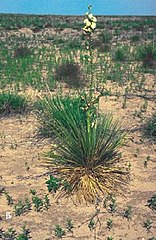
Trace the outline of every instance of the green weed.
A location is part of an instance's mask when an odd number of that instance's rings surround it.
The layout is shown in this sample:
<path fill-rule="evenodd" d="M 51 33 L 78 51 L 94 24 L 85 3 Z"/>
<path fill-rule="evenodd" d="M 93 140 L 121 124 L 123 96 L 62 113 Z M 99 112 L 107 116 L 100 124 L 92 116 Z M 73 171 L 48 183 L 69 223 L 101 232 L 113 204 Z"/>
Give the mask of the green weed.
<path fill-rule="evenodd" d="M 73 232 L 74 225 L 73 224 L 72 220 L 71 219 L 67 219 L 67 221 L 66 225 L 67 231 L 72 232 Z"/>
<path fill-rule="evenodd" d="M 26 109 L 27 105 L 27 101 L 26 101 L 25 97 L 17 95 L 18 94 L 12 93 L 8 93 L 2 92 L 4 93 L 0 93 L 0 113 L 1 115 L 5 115 L 17 113 L 23 113 Z"/>
<path fill-rule="evenodd" d="M 113 225 L 113 220 L 112 219 L 108 219 L 107 222 L 107 227 L 110 231 L 112 229 Z"/>
<path fill-rule="evenodd" d="M 121 48 L 117 48 L 116 52 L 115 50 L 114 59 L 115 61 L 124 62 L 126 60 L 126 56 L 127 56 L 124 48 L 122 47 L 123 48 L 119 47 Z"/>
<path fill-rule="evenodd" d="M 147 202 L 147 206 L 149 206 L 149 208 L 153 209 L 151 210 L 156 210 L 156 194 L 154 195 L 150 198 L 149 198 Z"/>
<path fill-rule="evenodd" d="M 127 207 L 124 211 L 123 216 L 123 217 L 127 218 L 128 221 L 131 220 L 132 216 L 132 206 L 130 205 L 128 206 Z"/>
<path fill-rule="evenodd" d="M 90 231 L 94 229 L 95 229 L 96 225 L 94 219 L 91 219 L 89 222 L 88 227 L 90 230 Z"/>
<path fill-rule="evenodd" d="M 64 235 L 65 237 L 65 230 L 62 229 L 60 225 L 55 225 L 54 231 L 55 235 L 58 239 L 63 237 Z"/>
<path fill-rule="evenodd" d="M 143 227 L 146 228 L 147 232 L 148 230 L 149 232 L 152 227 L 153 222 L 151 220 L 147 219 L 143 224 Z"/>
<path fill-rule="evenodd" d="M 22 201 L 20 198 L 18 201 L 14 206 L 14 211 L 16 216 L 20 216 L 22 214 L 31 210 L 31 203 L 29 199 L 27 198 L 25 198 L 25 201 Z"/>
<path fill-rule="evenodd" d="M 14 201 L 11 195 L 9 195 L 6 191 L 4 192 L 7 202 L 8 206 L 12 206 L 14 202 Z"/>
<path fill-rule="evenodd" d="M 16 240 L 29 240 L 30 238 L 30 230 L 26 228 L 25 224 L 22 228 L 22 233 L 21 233 L 17 236 Z"/>
<path fill-rule="evenodd" d="M 51 175 L 50 174 L 50 179 L 47 181 L 46 182 L 48 189 L 49 193 L 50 192 L 54 191 L 56 194 L 56 192 L 60 187 L 60 180 L 56 178 Z"/>
<path fill-rule="evenodd" d="M 48 210 L 50 206 L 50 198 L 49 200 L 48 195 L 45 195 L 43 204 L 46 210 Z"/>
<path fill-rule="evenodd" d="M 43 208 L 43 204 L 44 204 L 42 199 L 36 195 L 36 191 L 34 190 L 30 190 L 30 191 L 32 195 L 32 202 L 34 206 L 36 212 L 37 211 L 38 212 L 42 210 Z"/>
<path fill-rule="evenodd" d="M 16 240 L 16 236 L 17 236 L 16 230 L 15 230 L 12 228 L 8 228 L 8 230 L 7 231 L 3 231 L 1 228 L 1 233 L 0 234 L 2 237 L 2 239 L 7 240 Z"/>

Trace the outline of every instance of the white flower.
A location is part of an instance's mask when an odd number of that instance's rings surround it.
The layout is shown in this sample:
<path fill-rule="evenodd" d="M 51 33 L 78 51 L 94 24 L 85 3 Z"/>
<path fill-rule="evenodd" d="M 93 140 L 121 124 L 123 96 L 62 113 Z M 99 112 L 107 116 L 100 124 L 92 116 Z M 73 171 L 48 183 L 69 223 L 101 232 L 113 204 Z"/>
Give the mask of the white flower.
<path fill-rule="evenodd" d="M 96 16 L 95 18 L 93 15 L 94 14 L 89 14 L 88 17 L 89 20 L 93 22 L 97 22 Z"/>
<path fill-rule="evenodd" d="M 88 20 L 90 19 L 85 19 L 84 22 L 85 26 L 87 27 L 91 26 L 92 23 Z"/>
<path fill-rule="evenodd" d="M 84 18 L 84 22 L 85 26 L 83 28 L 84 31 L 90 33 L 91 33 L 95 30 L 96 26 L 97 19 L 93 15 L 90 11 L 91 7 L 91 5 L 88 6 L 89 12 L 86 12 L 86 16 L 87 16 L 85 20 Z"/>
<path fill-rule="evenodd" d="M 90 28 L 91 26 L 92 31 L 93 30 L 96 28 L 96 23 L 94 22 L 92 22 Z"/>
<path fill-rule="evenodd" d="M 86 27 L 86 26 L 82 29 L 86 32 L 92 33 L 90 32 L 94 31 L 89 27 Z"/>

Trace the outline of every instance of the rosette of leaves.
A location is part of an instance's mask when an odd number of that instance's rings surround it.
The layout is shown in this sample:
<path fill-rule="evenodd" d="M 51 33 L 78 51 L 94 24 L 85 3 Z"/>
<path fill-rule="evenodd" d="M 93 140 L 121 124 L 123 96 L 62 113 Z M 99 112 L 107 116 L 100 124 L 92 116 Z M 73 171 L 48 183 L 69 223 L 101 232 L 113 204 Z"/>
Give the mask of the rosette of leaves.
<path fill-rule="evenodd" d="M 65 179 L 71 187 L 70 191 L 66 191 L 66 188 L 63 187 L 59 189 L 61 195 L 76 194 L 77 199 L 80 201 L 85 200 L 91 202 L 95 200 L 97 196 L 104 193 L 121 192 L 121 189 L 127 184 L 128 178 L 128 172 L 123 168 L 118 166 L 117 164 L 121 156 L 119 150 L 123 143 L 125 138 L 125 133 L 121 131 L 120 125 L 118 121 L 114 121 L 112 115 L 103 115 L 98 112 L 95 105 L 98 101 L 98 99 L 89 98 L 82 96 L 75 98 L 57 96 L 46 100 L 45 108 L 44 110 L 49 117 L 48 121 L 50 122 L 50 131 L 52 131 L 55 136 L 55 144 L 52 146 L 51 151 L 45 154 L 46 162 L 51 169 L 51 171 L 57 175 L 61 180 Z"/>

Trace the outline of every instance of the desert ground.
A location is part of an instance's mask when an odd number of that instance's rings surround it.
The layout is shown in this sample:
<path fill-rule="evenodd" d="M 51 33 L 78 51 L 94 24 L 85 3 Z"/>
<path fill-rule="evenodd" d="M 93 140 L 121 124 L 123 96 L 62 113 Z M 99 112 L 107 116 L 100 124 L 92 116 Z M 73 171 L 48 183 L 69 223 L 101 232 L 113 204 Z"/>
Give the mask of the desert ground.
<path fill-rule="evenodd" d="M 28 105 L 25 112 L 19 113 L 0 113 L 0 238 L 8 240 L 16 239 L 49 240 L 61 238 L 65 240 L 69 239 L 88 240 L 96 239 L 103 240 L 156 240 L 156 210 L 148 205 L 148 200 L 156 194 L 156 151 L 155 138 L 145 134 L 147 123 L 155 113 L 156 107 L 156 75 L 155 63 L 148 68 L 142 67 L 142 61 L 136 57 L 139 47 L 149 43 L 156 44 L 156 17 L 150 17 L 107 17 L 99 16 L 96 30 L 93 34 L 93 60 L 92 67 L 94 71 L 90 71 L 90 63 L 86 63 L 87 50 L 85 48 L 85 38 L 83 34 L 83 17 L 43 16 L 28 16 L 6 15 L 0 14 L 1 57 L 0 61 L 1 79 L 1 92 L 11 92 L 27 98 Z M 114 211 L 110 210 L 109 201 L 107 208 L 104 204 L 107 194 L 103 195 L 102 200 L 96 204 L 75 202 L 74 197 L 67 197 L 57 198 L 57 194 L 48 192 L 46 183 L 50 175 L 50 169 L 43 165 L 43 153 L 49 150 L 53 139 L 46 137 L 41 137 L 38 133 L 40 124 L 37 117 L 35 103 L 46 96 L 53 96 L 59 92 L 72 95 L 81 89 L 76 89 L 68 83 L 57 81 L 55 69 L 65 60 L 71 59 L 80 65 L 87 82 L 93 75 L 95 95 L 103 88 L 103 92 L 99 102 L 99 112 L 104 113 L 112 113 L 114 117 L 120 119 L 122 127 L 128 134 L 127 139 L 121 150 L 122 154 L 121 163 L 130 170 L 130 179 L 124 192 L 120 195 L 114 195 L 116 207 Z M 36 190 L 36 195 L 43 200 L 47 194 L 50 202 L 49 208 L 43 207 L 37 211 L 32 201 L 32 189 Z M 16 214 L 15 207 L 20 201 L 24 202 L 27 197 L 31 203 L 31 209 L 20 214 Z M 24 225 L 30 230 L 30 238 L 17 237 Z M 29 58 L 29 51 L 22 58 L 18 57 L 20 47 L 26 47 L 31 53 Z M 62 237 L 57 235 L 55 230 L 58 225 L 66 232 Z M 123 49 L 122 59 L 114 54 L 117 48 Z M 9 235 L 9 229 L 16 229 L 16 236 Z M 131 209 L 128 216 L 123 215 L 128 207 Z M 69 219 L 73 223 L 73 228 L 69 229 Z M 92 219 L 95 226 L 88 228 Z M 110 228 L 108 222 L 113 222 Z M 87 83 L 83 90 L 88 88 Z M 11 217 L 6 219 L 8 213 Z M 73 72 L 72 78 L 76 77 Z"/>

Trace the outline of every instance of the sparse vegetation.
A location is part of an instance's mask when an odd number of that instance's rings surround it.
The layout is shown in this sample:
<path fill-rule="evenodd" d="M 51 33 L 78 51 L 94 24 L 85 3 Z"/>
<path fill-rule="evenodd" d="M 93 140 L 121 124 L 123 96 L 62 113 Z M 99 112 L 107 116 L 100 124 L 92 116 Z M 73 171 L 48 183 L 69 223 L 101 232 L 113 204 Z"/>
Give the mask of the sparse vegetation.
<path fill-rule="evenodd" d="M 17 94 L 12 93 L 8 93 L 2 92 L 4 93 L 0 93 L 0 113 L 1 115 L 5 115 L 17 113 L 23 113 L 25 110 L 27 106 L 27 102 L 25 98 L 25 97 L 17 95 Z"/>
<path fill-rule="evenodd" d="M 2 240 L 29 240 L 30 238 L 30 230 L 26 228 L 25 224 L 22 228 L 22 232 L 18 234 L 17 233 L 15 229 L 11 228 L 9 228 L 5 231 L 2 229 L 0 229 L 0 236 Z"/>
<path fill-rule="evenodd" d="M 155 193 L 151 192 L 155 185 L 154 179 L 155 173 L 154 163 L 155 141 L 155 33 L 156 17 L 111 17 L 97 16 L 97 23 L 95 17 L 91 15 L 91 4 L 85 17 L 90 21 L 83 23 L 84 17 L 54 16 L 0 15 L 0 43 L 1 55 L 0 62 L 1 84 L 0 99 L 0 158 L 1 165 L 0 178 L 2 186 L 0 186 L 0 240 L 36 240 L 40 238 L 47 240 L 68 238 L 110 240 L 120 238 L 131 239 L 133 235 L 140 239 L 155 240 Z M 33 111 L 27 111 L 28 102 L 30 98 L 32 108 L 37 114 L 37 120 Z M 43 160 L 43 151 L 45 151 L 44 158 L 48 164 L 48 171 L 39 160 Z M 79 205 L 80 200 L 88 200 L 91 204 Z M 131 183 L 128 190 L 129 172 L 132 174 Z M 81 31 L 85 23 L 85 27 L 90 24 L 85 33 Z M 120 126 L 117 120 L 119 116 L 123 121 Z M 124 136 L 128 131 L 128 139 L 124 142 Z M 28 225 L 20 230 L 20 223 Z M 40 126 L 40 135 L 36 134 Z M 33 189 L 28 192 L 28 185 Z M 33 232 L 31 237 L 28 228 Z M 62 197 L 70 196 L 67 200 Z"/>

